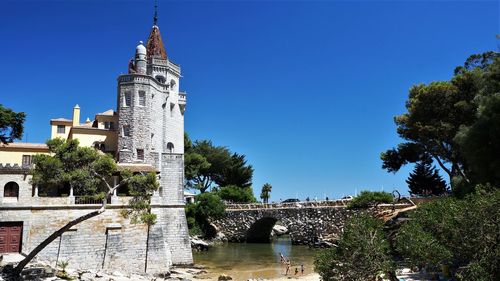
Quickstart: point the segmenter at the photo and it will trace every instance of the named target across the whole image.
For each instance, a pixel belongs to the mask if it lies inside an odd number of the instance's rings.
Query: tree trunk
[[[19,275],[26,265],[41,251],[58,237],[62,235],[65,231],[69,230],[72,226],[96,216],[104,212],[105,208],[100,208],[100,209],[87,214],[77,218],[69,222],[64,226],[58,230],[53,233],[40,244],[31,251],[14,269],[14,274]]]

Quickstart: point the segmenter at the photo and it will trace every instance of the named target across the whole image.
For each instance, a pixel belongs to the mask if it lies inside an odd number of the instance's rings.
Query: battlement
[[[0,174],[25,174],[29,172],[29,171],[32,167],[32,165],[20,165],[16,163],[15,164],[7,163],[0,163]]]

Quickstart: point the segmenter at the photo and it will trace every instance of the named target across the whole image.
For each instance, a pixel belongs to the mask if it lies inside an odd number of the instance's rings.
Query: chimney
[[[80,108],[78,104],[73,108],[73,113],[72,126],[79,126],[80,124]]]

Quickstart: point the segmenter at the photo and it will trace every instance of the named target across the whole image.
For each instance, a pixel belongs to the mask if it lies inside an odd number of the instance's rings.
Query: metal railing
[[[103,203],[103,199],[101,198],[97,198],[89,196],[75,196],[75,204],[85,205],[86,204],[101,204]],[[111,202],[111,198],[108,198],[107,201],[108,204],[112,203]]]

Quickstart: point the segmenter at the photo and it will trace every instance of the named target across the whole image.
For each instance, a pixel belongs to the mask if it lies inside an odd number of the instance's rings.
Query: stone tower
[[[184,209],[183,189],[184,185],[184,113],[186,101],[186,94],[179,91],[180,67],[168,58],[155,15],[154,23],[145,47],[141,41],[136,48],[135,59],[130,61],[128,74],[118,76],[118,96],[117,100],[118,124],[118,161],[122,163],[154,166],[159,172],[160,189],[154,197],[152,203],[160,208],[152,208],[158,217],[158,223],[154,226],[157,230],[158,235],[162,235],[171,252],[173,264],[193,263],[188,232]]]

